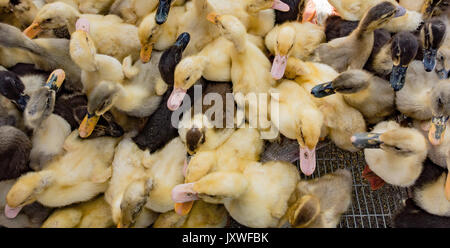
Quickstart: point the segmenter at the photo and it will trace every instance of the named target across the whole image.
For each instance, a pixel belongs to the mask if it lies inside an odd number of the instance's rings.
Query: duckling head
[[[100,116],[112,108],[121,90],[118,84],[112,82],[102,81],[99,85],[94,88],[89,97],[87,109],[88,111],[87,115],[84,118],[79,128],[79,134],[81,138],[86,138],[90,136],[94,130],[96,125],[100,118]]]
[[[414,129],[410,128],[398,128],[391,130],[387,131],[381,134],[379,133],[364,133],[356,134],[350,138],[354,146],[358,148],[373,149],[381,149],[388,153],[392,153],[399,156],[407,157],[415,155],[420,155],[421,158],[425,159],[427,152],[426,140],[420,132]]]
[[[288,57],[292,51],[294,44],[296,36],[295,30],[292,26],[286,25],[288,26],[284,26],[279,30],[275,48],[275,56],[271,72],[273,78],[277,80],[281,79],[285,72],[287,64]]]
[[[48,118],[53,111],[55,106],[56,94],[59,89],[63,83],[65,79],[65,72],[61,69],[57,69],[50,75],[45,86],[40,88],[33,92],[26,106],[24,113],[24,117],[26,125],[31,128],[37,128],[44,120]]]
[[[121,211],[117,225],[119,227],[123,228],[127,228],[134,224],[137,218],[141,212],[143,208],[147,202],[150,192],[152,188],[152,179],[146,180],[141,180],[133,182],[127,187],[124,193],[120,206]]]
[[[389,2],[385,1],[385,2],[380,3],[373,7],[367,12],[363,18],[360,23],[360,28],[365,31],[373,31],[376,29],[381,28],[385,24],[392,19],[396,17],[400,17],[406,14],[406,10],[402,7],[400,5],[396,6]]]
[[[423,63],[426,71],[429,72],[433,71],[435,69],[437,52],[441,46],[445,38],[446,34],[446,26],[442,20],[432,18],[434,19],[426,21],[423,27],[423,46],[424,52]]]
[[[336,93],[337,92],[344,94],[351,94],[359,92],[365,89],[369,86],[369,82],[371,75],[363,70],[359,70],[353,69],[355,70],[349,70],[342,73],[331,82],[317,85],[313,88],[311,92],[316,98],[320,98],[328,96]]]
[[[393,64],[393,66],[390,78],[390,83],[392,87],[396,92],[402,89],[405,83],[406,74],[409,64],[413,61],[416,56],[419,46],[419,45],[415,36],[408,32],[400,32],[395,35],[392,40],[391,49],[391,53]]]
[[[430,105],[432,110],[433,116],[431,122],[431,127],[428,136],[429,140],[432,145],[439,145],[442,143],[446,129],[446,125],[450,117],[450,86],[448,80],[447,80],[436,85],[432,90],[430,98]]]
[[[303,173],[308,176],[312,175],[314,173],[316,166],[316,145],[318,144],[321,132],[321,129],[323,121],[323,116],[320,112],[311,110],[311,111],[306,110],[304,114],[305,115],[297,126],[298,131],[297,140],[299,144],[299,152],[300,168]]]
[[[52,172],[46,171],[42,171],[37,173],[35,172],[31,172],[20,177],[10,190],[6,196],[5,215],[8,218],[15,218],[23,207],[36,201],[36,197],[43,191],[52,184],[53,180]]]
[[[141,45],[140,58],[143,63],[148,63],[150,60],[154,45],[158,40],[162,32],[164,24],[158,25],[155,19],[155,12],[145,17],[139,26],[138,31],[138,35]]]
[[[174,111],[178,109],[181,105],[186,94],[188,89],[191,87],[202,77],[204,68],[205,68],[207,62],[207,58],[202,56],[194,56],[185,58],[176,66],[174,76],[174,87],[172,92],[168,100],[167,105],[170,110]]]
[[[250,12],[256,13],[256,12],[267,9],[272,9],[277,10],[283,12],[288,12],[290,9],[289,5],[285,3],[280,0],[252,0],[248,5],[247,10]]]
[[[21,110],[25,110],[29,97],[24,94],[25,87],[22,81],[15,73],[8,71],[0,71],[0,94],[1,94],[10,100]]]
[[[61,2],[55,2],[53,3],[47,4],[42,7],[37,14],[32,24],[28,28],[23,31],[25,35],[32,39],[41,33],[42,31],[60,28],[64,26],[68,28],[70,34],[75,31],[75,24],[80,15],[80,14],[76,9],[69,5],[65,3]]]
[[[245,27],[239,19],[232,15],[221,15],[217,13],[213,12],[207,15],[207,20],[217,25],[223,34],[225,38],[231,41],[238,52],[242,52],[245,50],[246,42],[247,32]]]

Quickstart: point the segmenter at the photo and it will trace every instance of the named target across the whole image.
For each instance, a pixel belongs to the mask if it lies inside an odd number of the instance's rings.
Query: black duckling
[[[12,179],[16,178],[29,171],[30,171],[29,163],[29,159],[30,153],[32,146],[31,142],[27,135],[20,130],[14,127],[10,126],[0,126],[0,157],[2,158],[0,162],[0,181],[5,180]]]
[[[167,49],[161,56],[159,63],[159,70],[164,81],[169,85],[174,85],[174,73],[176,65],[180,62],[182,58],[182,54],[188,44],[190,40],[190,36],[188,32],[183,32],[178,38],[174,45]]]
[[[394,216],[393,221],[393,227],[396,228],[450,228],[450,217],[445,217],[431,214],[422,209],[416,205],[412,199],[407,199],[403,208]]]
[[[301,14],[303,11],[305,0],[282,0],[285,4],[289,5],[290,9],[286,12],[278,11],[280,10],[275,10],[275,24],[281,24],[285,22],[292,21],[301,20]]]

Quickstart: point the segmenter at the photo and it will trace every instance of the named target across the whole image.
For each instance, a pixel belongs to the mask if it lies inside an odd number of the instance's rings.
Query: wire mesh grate
[[[352,203],[347,213],[342,215],[338,228],[388,228],[391,224],[392,216],[401,205],[403,200],[407,198],[407,189],[396,187],[386,184],[381,188],[375,191],[372,191],[367,181],[362,177],[362,173],[366,165],[363,152],[352,153],[340,149],[330,142],[316,152],[317,165],[315,173],[309,177],[302,176],[303,179],[310,179],[322,176],[326,174],[331,173],[340,168],[349,170],[353,177]],[[242,227],[232,219],[228,227]],[[297,161],[297,166],[299,169],[299,164]]]

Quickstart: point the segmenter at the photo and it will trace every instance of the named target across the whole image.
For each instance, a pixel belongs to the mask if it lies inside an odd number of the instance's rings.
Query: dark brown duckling
[[[0,126],[0,158],[1,156],[0,165],[0,181],[4,180],[13,179],[18,177],[27,172],[31,170],[29,166],[29,161],[30,153],[32,146],[31,142],[27,135],[20,130],[14,127],[10,126]]]
[[[430,72],[434,70],[436,65],[436,59],[438,50],[444,42],[446,35],[446,26],[444,22],[438,18],[433,18],[426,21],[423,27],[421,34],[423,41],[423,58],[422,60],[426,71]]]

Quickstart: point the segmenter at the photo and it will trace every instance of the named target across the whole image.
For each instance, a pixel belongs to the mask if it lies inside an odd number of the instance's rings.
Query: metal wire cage
[[[390,228],[393,215],[402,205],[402,201],[407,198],[408,193],[406,188],[402,188],[396,187],[386,184],[381,188],[373,192],[370,186],[366,180],[362,177],[362,173],[366,165],[363,152],[352,153],[339,149],[331,141],[316,152],[317,167],[315,173],[309,177],[305,177],[302,173],[302,179],[310,179],[322,176],[326,174],[331,173],[340,168],[349,170],[352,174],[353,179],[352,200],[351,206],[347,212],[342,215],[338,228]],[[228,227],[236,228],[243,227],[232,219]],[[300,169],[298,161],[297,168]]]

